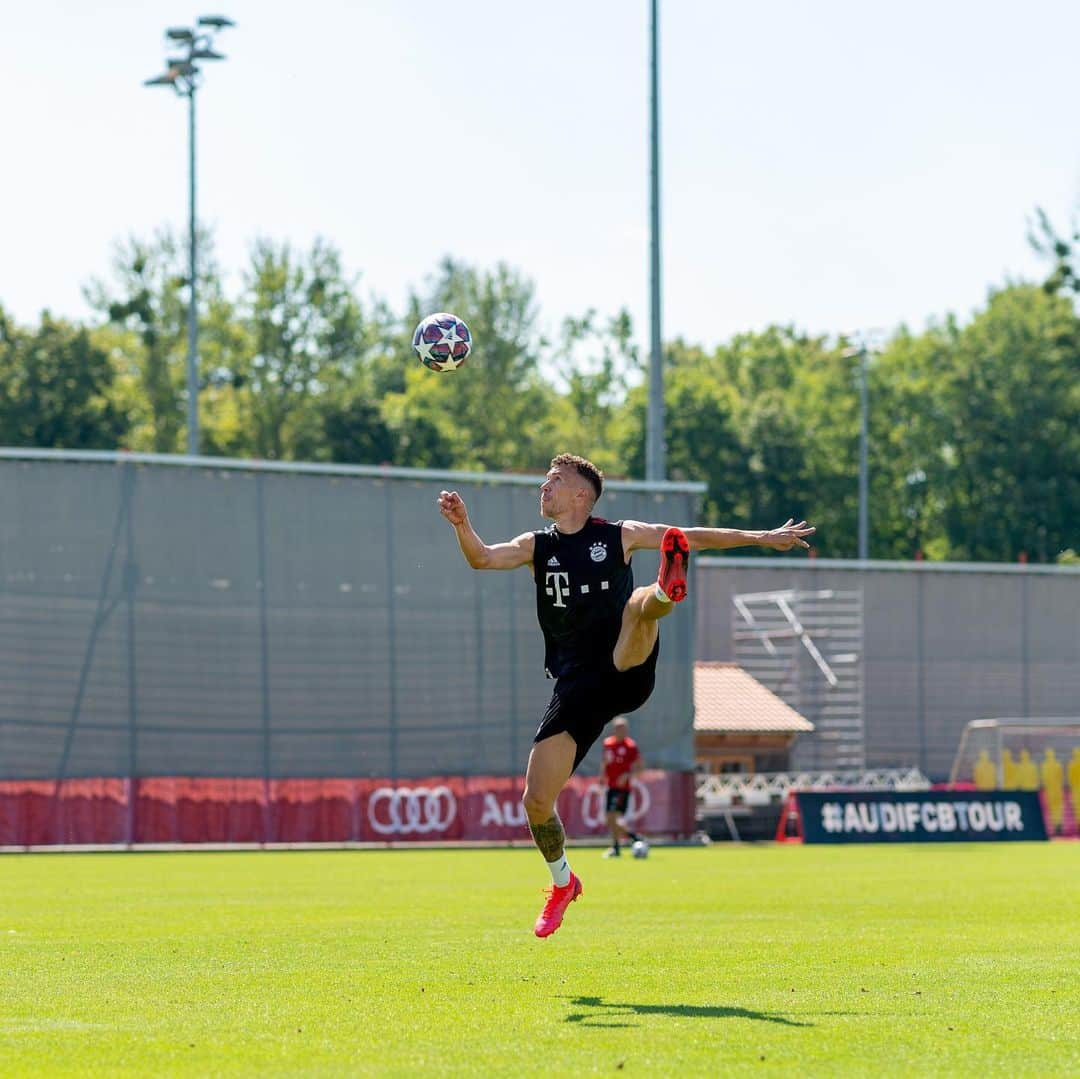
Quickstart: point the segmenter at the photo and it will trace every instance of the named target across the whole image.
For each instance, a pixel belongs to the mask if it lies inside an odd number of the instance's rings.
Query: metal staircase
[[[734,595],[732,619],[735,662],[816,726],[814,734],[802,735],[794,746],[794,767],[816,770],[859,769],[865,767],[862,590],[842,591],[829,589],[813,591],[788,590]]]

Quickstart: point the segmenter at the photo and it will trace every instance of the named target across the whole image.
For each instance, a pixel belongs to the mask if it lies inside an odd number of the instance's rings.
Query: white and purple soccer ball
[[[413,347],[423,364],[430,369],[438,372],[453,371],[463,365],[470,355],[472,346],[472,336],[467,324],[453,313],[439,312],[427,316],[417,326],[413,336]]]

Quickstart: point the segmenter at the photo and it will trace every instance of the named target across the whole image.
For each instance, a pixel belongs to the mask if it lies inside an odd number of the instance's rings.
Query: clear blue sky
[[[39,0],[1,6],[0,93],[6,154],[0,177],[0,302],[22,322],[35,320],[40,309],[85,319],[81,285],[106,272],[115,240],[186,222],[186,105],[166,90],[143,89],[140,81],[164,69],[163,29],[204,13],[227,14],[239,24],[218,39],[228,62],[211,67],[199,99],[200,217],[215,229],[220,262],[236,274],[258,234],[305,244],[320,234],[336,243],[367,289],[399,306],[446,252],[486,267],[504,259],[534,279],[546,325],[591,306],[607,314],[627,305],[644,340],[648,316],[647,0],[307,0],[227,0],[205,9],[170,0]],[[1070,0],[911,0],[907,3],[661,0],[665,334],[710,344],[775,321],[818,332],[924,323],[932,316],[971,313],[992,285],[1041,272],[1025,241],[1026,220],[1037,204],[1064,223],[1080,193],[1076,60],[1080,39],[1080,5]]]

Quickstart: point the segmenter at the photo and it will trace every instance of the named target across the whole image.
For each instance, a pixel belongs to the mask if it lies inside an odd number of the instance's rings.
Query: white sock
[[[663,603],[670,603],[671,599],[663,592],[658,583],[655,586],[655,595],[658,600]]]
[[[564,887],[569,883],[571,872],[567,859],[564,852],[564,855],[555,861],[546,863],[551,874],[553,882],[557,887]]]

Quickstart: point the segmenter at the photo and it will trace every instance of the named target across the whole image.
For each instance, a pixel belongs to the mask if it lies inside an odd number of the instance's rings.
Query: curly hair
[[[600,498],[603,488],[603,473],[590,461],[580,456],[568,453],[558,455],[552,459],[550,467],[554,468],[562,466],[573,468],[588,481],[595,493],[594,501]]]

